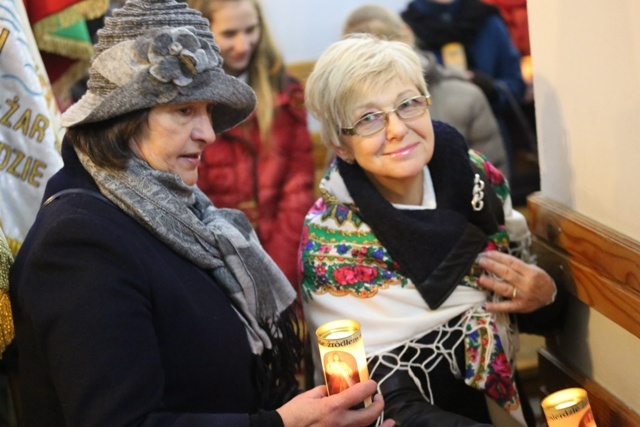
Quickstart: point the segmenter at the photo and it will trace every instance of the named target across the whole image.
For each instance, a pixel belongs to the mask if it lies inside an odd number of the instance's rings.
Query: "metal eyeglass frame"
[[[388,126],[389,119],[389,115],[395,112],[399,119],[403,121],[410,120],[418,117],[428,110],[431,103],[430,95],[418,95],[400,101],[392,110],[386,111],[381,110],[376,112],[370,113],[358,120],[350,127],[344,128],[340,128],[340,132],[344,135],[365,137],[370,136],[383,130]],[[365,119],[367,116],[382,113],[384,116],[384,126],[377,130],[366,134],[365,135],[357,133],[355,129],[361,121]],[[426,102],[426,107],[424,111],[417,115],[406,118],[404,118],[397,113],[398,108],[404,103],[418,98],[425,98]]]

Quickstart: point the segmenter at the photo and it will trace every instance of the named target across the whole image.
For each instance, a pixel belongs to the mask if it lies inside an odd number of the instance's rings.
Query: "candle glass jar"
[[[316,332],[327,391],[329,395],[338,393],[359,382],[369,380],[369,375],[364,347],[359,323],[354,320],[344,319],[329,322],[319,327]],[[363,402],[365,407],[371,403],[370,397]]]
[[[549,427],[597,427],[595,421],[588,399],[586,391],[581,388],[568,388],[553,393],[544,398],[541,403],[547,423]]]

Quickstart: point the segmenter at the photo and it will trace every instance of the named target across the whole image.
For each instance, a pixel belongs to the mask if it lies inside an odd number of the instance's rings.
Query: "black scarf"
[[[356,164],[351,165],[338,160],[339,171],[352,198],[361,216],[403,271],[413,282],[429,307],[434,310],[443,303],[468,272],[478,254],[488,242],[488,235],[495,233],[503,219],[501,204],[489,184],[485,182],[484,208],[476,213],[471,206],[475,174],[484,179],[483,173],[471,165],[465,140],[455,129],[441,122],[434,122],[435,148],[433,157],[428,164],[436,193],[437,210],[400,210],[392,206],[369,181],[361,167]]]

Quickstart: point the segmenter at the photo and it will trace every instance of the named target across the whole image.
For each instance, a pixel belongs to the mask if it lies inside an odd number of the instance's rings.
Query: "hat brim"
[[[213,128],[216,133],[221,133],[244,121],[254,111],[256,104],[256,95],[248,85],[236,78],[225,73],[220,67],[194,76],[193,82],[182,92],[180,87],[170,82],[164,83],[152,78],[145,72],[129,83],[112,91],[104,98],[89,90],[81,99],[66,110],[62,116],[62,126],[69,127],[98,122],[117,117],[127,113],[165,104],[175,104],[193,102],[210,102],[214,104],[212,115]]]

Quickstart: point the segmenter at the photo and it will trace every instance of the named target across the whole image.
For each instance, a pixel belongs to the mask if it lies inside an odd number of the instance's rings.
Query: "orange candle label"
[[[369,376],[363,342],[359,323],[352,320],[339,320],[329,322],[319,327],[316,332],[327,389],[329,396],[338,393],[359,382],[368,380]],[[365,402],[366,407],[372,402],[369,397]]]

